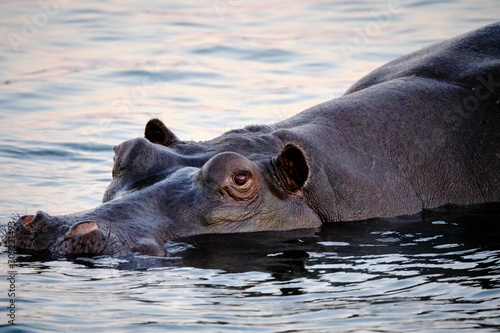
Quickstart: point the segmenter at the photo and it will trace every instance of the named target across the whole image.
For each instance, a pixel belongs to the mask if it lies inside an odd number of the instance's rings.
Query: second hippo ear
[[[294,193],[301,190],[309,177],[309,165],[302,150],[294,144],[287,144],[276,158],[273,158],[273,165],[274,171],[277,177],[288,192]]]
[[[163,123],[161,120],[155,118],[150,120],[146,125],[145,130],[145,138],[149,140],[150,142],[160,144],[168,147],[170,145],[175,142],[179,140],[174,133],[169,130]]]

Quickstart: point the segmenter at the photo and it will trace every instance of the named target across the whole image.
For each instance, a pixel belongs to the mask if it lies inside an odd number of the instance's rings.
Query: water
[[[168,244],[169,256],[158,258],[139,256],[124,258],[80,258],[73,260],[50,260],[20,256],[16,286],[19,290],[16,328],[46,332],[59,331],[193,331],[222,332],[226,331],[259,332],[311,331],[318,332],[469,332],[473,331],[497,332],[500,327],[500,205],[460,212],[456,210],[430,212],[426,215],[393,220],[375,220],[326,226],[322,229],[248,234],[199,236],[173,241]],[[9,302],[2,293],[2,304]]]
[[[35,213],[39,208],[52,214],[62,214],[97,206],[111,177],[113,145],[142,134],[147,119],[159,116],[183,140],[203,140],[251,123],[270,123],[286,118],[306,108],[341,95],[356,80],[381,64],[441,39],[451,37],[498,20],[500,9],[499,1],[360,1],[246,2],[238,0],[192,1],[1,1],[0,12],[0,221],[7,222],[13,214]],[[422,223],[412,220],[363,222],[303,232],[197,238],[169,244],[172,255],[167,258],[80,259],[69,261],[19,257],[16,328],[28,331],[77,331],[105,329],[109,331],[155,330],[256,331],[382,331],[405,332],[474,330],[498,331],[500,314],[498,209],[434,216]],[[5,280],[7,254],[0,253],[2,279],[0,299],[3,310],[8,303]],[[7,323],[2,311],[0,325]]]

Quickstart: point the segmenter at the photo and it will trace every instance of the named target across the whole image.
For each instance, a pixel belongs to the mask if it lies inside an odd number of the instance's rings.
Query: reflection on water
[[[183,140],[202,140],[250,123],[274,123],[313,105],[340,96],[353,82],[381,64],[433,42],[465,32],[499,19],[499,1],[338,1],[318,0],[305,2],[214,0],[190,1],[115,1],[24,0],[0,2],[0,220],[6,222],[12,214],[35,213],[39,208],[56,215],[97,206],[111,178],[113,146],[141,134],[149,117],[158,116]],[[19,257],[18,320],[22,331],[67,331],[96,330],[123,331],[134,330],[278,331],[307,329],[313,331],[409,331],[473,330],[494,331],[499,327],[499,275],[498,212],[470,212],[462,218],[440,215],[424,220],[374,221],[328,226],[320,230],[267,234],[200,237],[168,243],[170,254],[166,259],[150,257],[81,259],[70,261]],[[2,275],[6,270],[6,253],[1,254]],[[0,305],[8,303],[5,292],[1,292]],[[0,290],[6,290],[3,274]]]
[[[25,330],[68,331],[86,329],[104,329],[108,331],[134,331],[138,329],[200,331],[272,331],[305,330],[328,332],[388,331],[393,332],[464,331],[481,329],[485,332],[494,332],[499,327],[500,287],[500,206],[496,204],[467,210],[451,207],[405,218],[330,224],[320,229],[228,235],[206,235],[177,240],[166,245],[170,252],[166,258],[154,258],[145,256],[121,258],[77,258],[70,261],[25,257],[18,257],[19,322]]]

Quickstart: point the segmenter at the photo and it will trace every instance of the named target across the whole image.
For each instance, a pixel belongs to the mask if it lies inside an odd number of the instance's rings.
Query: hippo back
[[[435,44],[392,61],[375,70],[359,80],[348,89],[345,94],[349,94],[380,83],[404,77],[414,76],[442,81],[461,86],[470,89],[491,79],[489,85],[485,85],[489,92],[499,94],[500,90],[500,22],[498,22],[458,37]],[[496,85],[491,83],[491,81],[496,81]]]

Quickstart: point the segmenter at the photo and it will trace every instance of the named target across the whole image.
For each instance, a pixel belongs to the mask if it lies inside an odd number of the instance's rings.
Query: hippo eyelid
[[[232,172],[232,176],[242,175],[246,176],[250,178],[252,177],[252,172],[249,170],[245,168],[243,169],[239,169],[235,171]]]
[[[243,174],[237,174],[233,176],[233,181],[236,185],[241,186],[245,185],[247,183],[248,179],[247,175]]]

